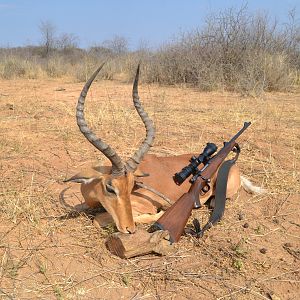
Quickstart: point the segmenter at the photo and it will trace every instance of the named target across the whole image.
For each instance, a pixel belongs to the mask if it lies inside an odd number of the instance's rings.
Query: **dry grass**
[[[258,98],[249,98],[230,93],[202,93],[193,89],[162,87],[154,85],[141,85],[140,94],[144,105],[156,124],[157,136],[152,152],[162,156],[191,152],[199,153],[207,141],[216,142],[219,146],[241,127],[244,121],[251,120],[253,124],[240,140],[242,151],[239,162],[242,172],[256,183],[268,189],[269,193],[262,196],[249,195],[242,191],[234,200],[228,202],[224,219],[201,240],[185,237],[176,246],[176,254],[169,257],[157,257],[152,255],[126,260],[111,256],[105,248],[104,241],[113,228],[109,228],[98,231],[92,225],[90,216],[83,214],[69,215],[60,203],[58,198],[63,194],[66,202],[72,205],[82,201],[78,186],[67,186],[61,181],[88,164],[103,161],[103,157],[89,145],[79,133],[74,116],[75,104],[82,86],[70,80],[53,79],[49,80],[13,80],[0,82],[1,161],[0,200],[1,213],[0,246],[0,294],[3,299],[100,299],[119,299],[121,293],[125,299],[268,299],[273,295],[286,299],[296,299],[299,289],[299,190],[300,131],[299,94],[267,93]],[[90,125],[124,157],[132,154],[144,135],[144,130],[131,102],[131,85],[108,81],[99,81],[93,85],[87,101],[87,118]],[[207,208],[192,213],[204,223],[208,215]],[[259,251],[263,248],[268,249],[265,255]],[[246,222],[250,227],[244,228]]]

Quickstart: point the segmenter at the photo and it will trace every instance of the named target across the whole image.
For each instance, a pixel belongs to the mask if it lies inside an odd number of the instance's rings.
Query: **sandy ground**
[[[299,165],[300,155],[300,94],[266,94],[258,98],[247,98],[228,93],[201,93],[196,90],[180,87],[165,87],[142,85],[139,90],[142,101],[157,128],[155,144],[150,153],[164,156],[201,151],[206,142],[214,142],[220,145],[242,127],[244,121],[251,120],[253,124],[240,140],[242,151],[238,162],[242,172],[256,184],[268,189],[268,193],[261,196],[247,194],[244,190],[227,203],[224,219],[200,240],[185,235],[178,244],[174,255],[161,257],[152,255],[123,260],[110,254],[104,244],[105,238],[116,229],[112,227],[99,230],[92,225],[92,216],[82,213],[68,213],[60,201],[61,195],[71,207],[82,202],[78,184],[64,184],[63,180],[87,165],[101,163],[105,159],[80,134],[75,121],[75,107],[82,85],[67,79],[51,80],[21,80],[0,82],[0,168],[1,172],[0,187],[0,299],[274,299],[299,299],[300,291]],[[143,137],[144,130],[131,102],[131,84],[107,81],[97,81],[93,86],[87,100],[86,114],[88,122],[103,139],[111,144],[124,158],[131,155]],[[192,213],[203,223],[208,219],[208,208],[204,207]]]

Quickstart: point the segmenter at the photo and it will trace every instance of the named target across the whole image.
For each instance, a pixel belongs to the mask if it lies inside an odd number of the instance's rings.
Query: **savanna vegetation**
[[[78,38],[72,34],[62,34],[57,37],[54,25],[49,22],[42,22],[39,27],[42,41],[39,46],[30,46],[14,48],[0,48],[0,77],[4,79],[58,77],[69,76],[78,81],[85,81],[87,77],[101,62],[106,61],[107,65],[101,76],[105,79],[112,79],[121,78],[127,81],[132,79],[133,70],[139,61],[142,61],[142,78],[144,82],[172,85],[186,85],[196,87],[204,91],[223,90],[240,92],[244,94],[256,95],[264,91],[292,91],[299,82],[300,58],[300,26],[294,10],[289,13],[289,22],[281,24],[264,14],[253,14],[248,12],[246,8],[237,10],[231,9],[207,17],[204,26],[191,31],[178,34],[170,41],[153,50],[144,43],[136,50],[129,50],[129,42],[124,37],[118,36],[86,49],[78,48]]]

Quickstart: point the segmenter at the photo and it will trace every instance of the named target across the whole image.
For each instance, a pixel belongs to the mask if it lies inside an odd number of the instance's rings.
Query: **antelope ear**
[[[68,179],[64,180],[64,182],[74,182],[84,184],[88,184],[96,180],[101,180],[102,178],[101,174],[92,170],[87,170],[89,171],[84,171],[77,174]]]
[[[74,182],[84,184],[88,184],[94,181],[95,180],[100,179],[96,177],[90,177],[90,178],[79,176],[78,176],[79,174],[76,175],[68,179],[62,181],[65,182]]]
[[[137,177],[147,177],[151,175],[148,173],[146,173],[142,172],[138,167],[134,173],[134,176]]]

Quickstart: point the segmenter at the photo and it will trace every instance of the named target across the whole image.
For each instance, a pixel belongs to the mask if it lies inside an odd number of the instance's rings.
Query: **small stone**
[[[239,213],[238,215],[238,219],[241,220],[245,219],[244,218],[244,214],[243,213]]]
[[[248,228],[249,227],[249,223],[245,223],[243,226],[244,228]]]
[[[267,250],[266,248],[261,248],[260,251],[262,254],[266,254]]]
[[[14,110],[14,105],[9,103],[7,103],[6,106],[6,108],[10,110]]]
[[[284,247],[289,248],[293,247],[292,246],[292,244],[288,242],[284,244]]]

